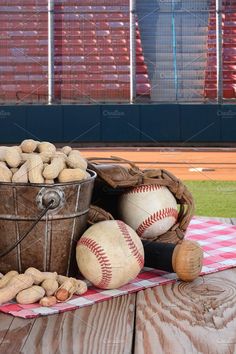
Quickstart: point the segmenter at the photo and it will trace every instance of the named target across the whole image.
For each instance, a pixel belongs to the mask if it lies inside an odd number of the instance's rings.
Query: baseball
[[[152,239],[167,232],[175,223],[178,216],[177,201],[167,187],[154,184],[142,185],[135,187],[121,195],[119,199],[118,206],[121,219],[135,230],[140,237],[144,239]]]
[[[138,275],[144,264],[144,251],[142,243],[139,237],[134,230],[123,222],[118,220],[110,220],[108,221],[103,221],[93,225],[87,229],[78,242],[76,250],[76,257],[78,266],[80,271],[84,277],[97,287],[103,289],[112,289],[120,287],[132,280]]]

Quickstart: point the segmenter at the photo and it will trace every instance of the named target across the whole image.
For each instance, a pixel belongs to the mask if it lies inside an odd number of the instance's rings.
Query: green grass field
[[[192,193],[194,198],[195,204],[195,215],[208,216],[222,217],[229,218],[236,218],[236,182],[220,181],[184,181],[184,182]]]

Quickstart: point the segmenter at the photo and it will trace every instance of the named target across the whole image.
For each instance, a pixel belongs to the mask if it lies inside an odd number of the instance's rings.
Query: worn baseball
[[[121,221],[115,220],[98,222],[87,229],[78,242],[76,250],[76,257],[78,266],[80,271],[84,277],[97,287],[103,289],[112,289],[120,287],[132,280],[138,275],[144,264],[144,251],[142,243],[139,237],[133,229]]]
[[[121,195],[119,199],[118,206],[121,219],[135,230],[140,237],[144,239],[152,239],[167,232],[176,222],[178,215],[178,211],[176,199],[167,187],[156,184],[152,184],[148,185],[141,185],[133,188]]]

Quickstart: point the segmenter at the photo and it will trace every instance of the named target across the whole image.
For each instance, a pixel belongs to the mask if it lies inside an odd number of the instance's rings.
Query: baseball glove
[[[177,220],[175,224],[170,230],[154,239],[161,242],[168,242],[175,243],[184,238],[186,231],[194,212],[194,203],[192,195],[182,181],[166,170],[161,169],[140,170],[133,162],[116,157],[109,158],[89,158],[88,168],[97,173],[94,190],[92,204],[89,214],[89,223],[92,224],[104,220],[109,220],[113,218],[118,219],[117,202],[119,196],[129,188],[143,184],[158,184],[167,187],[174,196],[179,206],[179,211]]]

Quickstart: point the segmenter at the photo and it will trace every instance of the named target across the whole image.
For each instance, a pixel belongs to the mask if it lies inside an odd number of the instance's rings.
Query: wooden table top
[[[132,294],[123,296],[74,311],[29,320],[17,318],[0,313],[0,354],[24,353],[31,354],[68,354],[72,353],[81,354],[127,354],[131,353],[140,354],[199,354],[236,354],[236,269],[230,269],[225,271],[203,276],[190,283],[179,282],[149,289]],[[236,224],[236,219],[219,219],[220,221]]]

